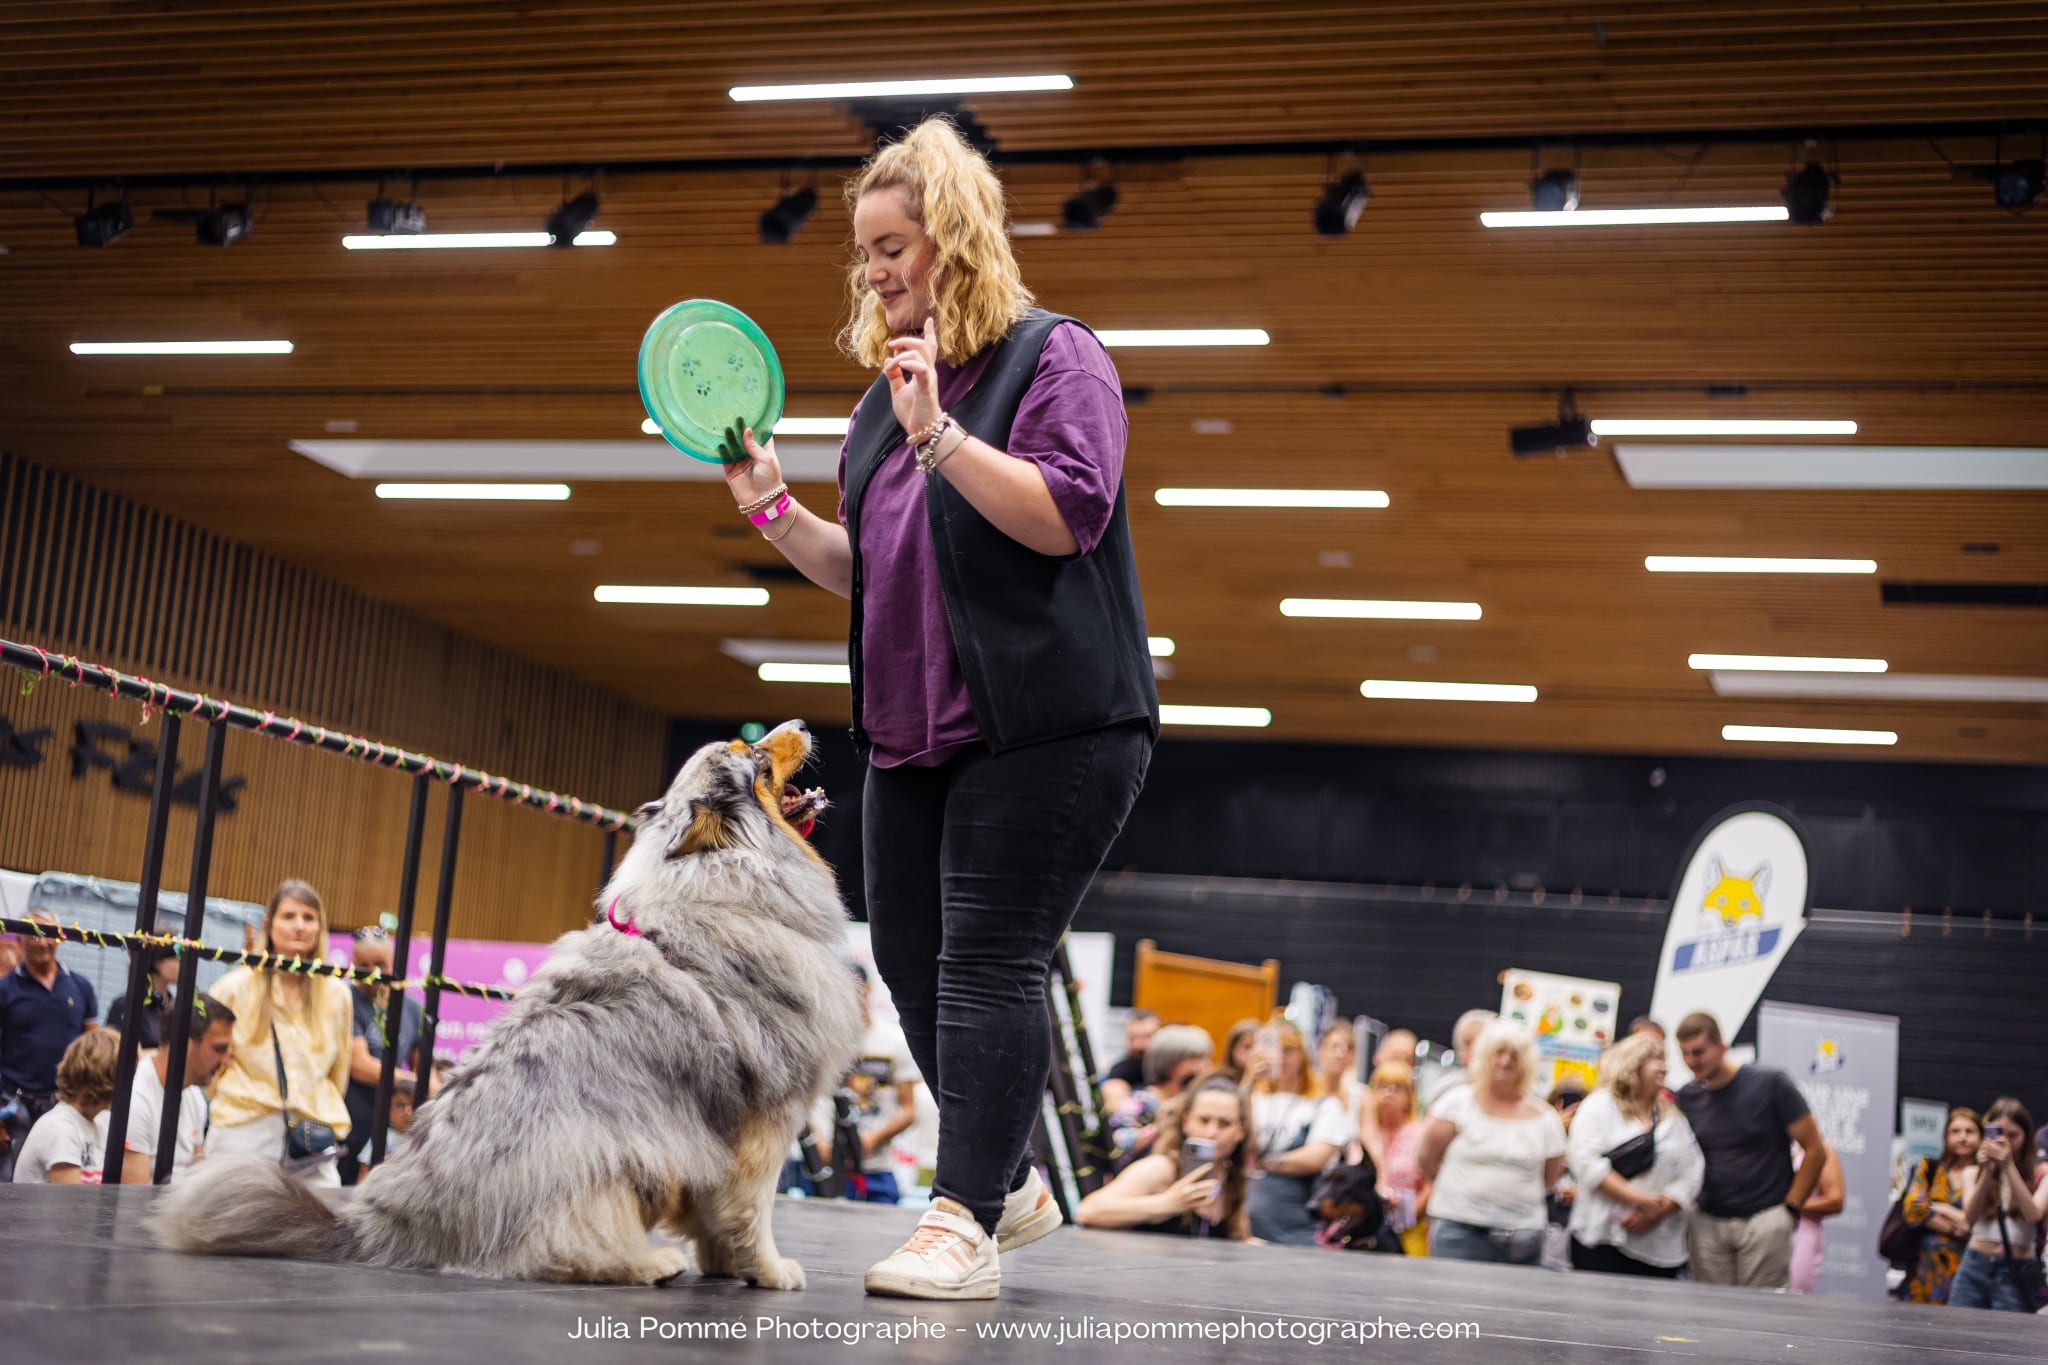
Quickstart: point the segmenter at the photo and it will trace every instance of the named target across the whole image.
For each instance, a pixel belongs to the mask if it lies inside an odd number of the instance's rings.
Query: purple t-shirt
[[[906,440],[879,463],[863,492],[859,547],[863,558],[863,724],[871,742],[870,762],[876,767],[935,766],[980,739],[944,606],[925,506],[924,484],[928,476],[918,469]],[[1012,428],[1007,453],[1038,465],[1055,504],[1084,554],[1093,550],[1108,527],[1120,483],[1128,429],[1119,377],[1100,342],[1085,327],[1063,322],[1050,332]],[[994,352],[991,346],[957,369],[941,362],[938,377],[941,406],[956,404],[970,391]],[[846,450],[843,444],[839,462],[840,522],[845,522]]]

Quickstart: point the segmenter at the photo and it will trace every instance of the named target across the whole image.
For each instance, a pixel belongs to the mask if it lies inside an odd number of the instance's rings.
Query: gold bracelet
[[[787,492],[787,483],[781,483],[764,496],[737,509],[741,515],[748,515],[765,509],[773,504],[783,494]]]
[[[799,505],[792,503],[791,511],[783,518],[777,518],[789,520],[790,525],[780,535],[770,536],[763,532],[761,537],[769,543],[774,544],[787,537],[792,533],[797,520],[796,514]]]
[[[947,419],[947,414],[942,412],[938,418],[914,435],[909,437],[909,444],[915,449],[923,445],[931,436]]]

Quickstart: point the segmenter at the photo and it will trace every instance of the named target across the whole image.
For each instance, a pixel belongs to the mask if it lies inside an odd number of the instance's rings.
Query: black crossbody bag
[[[1629,1181],[1650,1170],[1656,1159],[1655,1122],[1646,1131],[1628,1139],[1603,1153],[1602,1157],[1608,1160],[1613,1171]]]
[[[288,1084],[276,1029],[273,1023],[271,1030],[285,1129],[285,1147],[287,1157],[295,1161],[307,1161],[331,1154],[341,1145],[335,1131],[331,1126],[306,1119],[292,1121],[289,1106]]]
[[[2016,1257],[2008,1234],[2002,1199],[1997,1215],[2001,1241],[2005,1254],[2005,1266],[2015,1285],[2026,1311],[2035,1313],[2048,1295],[2048,1275],[2040,1258],[2031,1256],[2024,1259]]]

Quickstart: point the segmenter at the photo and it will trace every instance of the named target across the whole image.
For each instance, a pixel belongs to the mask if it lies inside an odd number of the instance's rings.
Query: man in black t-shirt
[[[1688,1227],[1691,1278],[1698,1282],[1774,1289],[1788,1288],[1793,1234],[1802,1205],[1815,1188],[1828,1158],[1819,1129],[1796,1085],[1780,1071],[1730,1061],[1715,1017],[1702,1012],[1687,1015],[1676,1030],[1683,1057],[1695,1078],[1676,1097],[1705,1157],[1705,1181]],[[1794,1141],[1805,1153],[1795,1173],[1789,1152]]]
[[[1126,1019],[1126,1055],[1106,1072],[1099,1082],[1102,1110],[1105,1115],[1122,1105],[1134,1090],[1144,1084],[1144,1058],[1151,1039],[1160,1024],[1159,1016],[1151,1010],[1133,1009]]]

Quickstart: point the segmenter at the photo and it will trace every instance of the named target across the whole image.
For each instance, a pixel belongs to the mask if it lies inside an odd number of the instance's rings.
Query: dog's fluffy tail
[[[157,1243],[175,1250],[204,1254],[268,1256],[321,1261],[356,1260],[357,1241],[352,1231],[321,1198],[272,1159],[239,1155],[209,1157],[165,1196],[150,1225]]]

